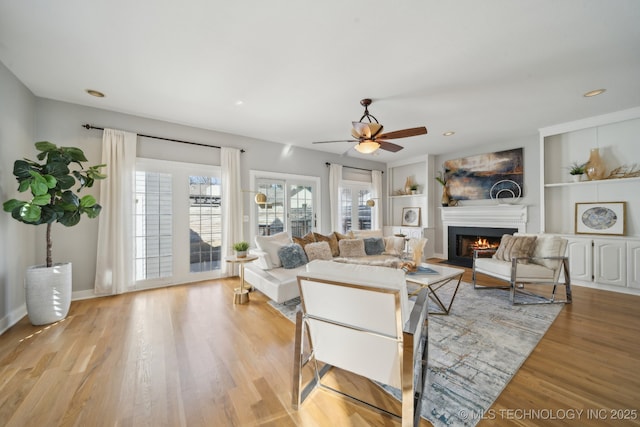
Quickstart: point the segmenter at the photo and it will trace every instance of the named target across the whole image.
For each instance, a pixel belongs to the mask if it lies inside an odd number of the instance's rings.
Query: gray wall
[[[19,196],[16,180],[12,173],[14,160],[26,157],[32,157],[35,128],[36,97],[0,62],[0,202]],[[34,251],[36,227],[23,224],[12,219],[9,214],[2,212],[0,216],[0,333],[25,315],[25,302],[23,286],[25,267],[38,263]]]
[[[483,146],[463,151],[453,152],[435,157],[435,166],[436,172],[442,170],[442,166],[445,161],[474,155],[494,152],[523,147],[524,167],[524,186],[523,190],[524,196],[519,200],[518,204],[528,205],[528,215],[527,232],[536,233],[540,231],[540,160],[539,137],[537,133],[525,138]],[[439,208],[436,213],[435,248],[436,256],[441,256],[443,249],[443,229]],[[443,187],[434,180],[434,198],[433,202],[436,206],[440,206],[440,199]],[[474,201],[463,201],[459,204],[466,206],[496,204],[490,200],[478,200]]]
[[[241,155],[242,169],[242,188],[249,188],[249,169],[271,171],[321,177],[322,194],[321,201],[321,230],[328,230],[330,218],[327,161],[367,168],[384,169],[384,164],[343,157],[322,152],[263,141],[240,136],[211,131],[123,114],[73,104],[38,98],[37,103],[37,113],[36,140],[45,139],[57,144],[77,146],[83,149],[91,164],[100,162],[102,131],[85,129],[80,126],[85,123],[146,134],[222,146],[242,148],[247,151]],[[58,224],[53,226],[54,261],[71,261],[73,265],[73,292],[92,289],[94,283],[97,231],[97,220],[83,218],[78,226],[68,229]],[[142,137],[138,140],[138,156],[143,157],[215,165],[220,165],[220,150]],[[44,247],[37,246],[38,259],[44,259]],[[245,212],[249,211],[249,204],[253,197],[245,198]],[[44,240],[44,227],[38,231],[38,239]],[[90,191],[100,200],[97,187]],[[245,235],[250,235],[246,224]]]

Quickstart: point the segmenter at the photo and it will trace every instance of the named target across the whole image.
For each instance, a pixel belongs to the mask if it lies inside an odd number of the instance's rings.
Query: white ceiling
[[[369,111],[390,131],[425,125],[430,134],[395,141],[406,148],[396,154],[383,152],[374,160],[388,162],[426,153],[439,154],[478,145],[509,141],[537,134],[539,127],[640,106],[640,1],[634,0],[406,0],[400,1],[378,0],[257,0],[231,1],[211,0],[159,1],[149,0],[0,0],[0,60],[37,96],[341,154],[353,144],[343,143],[312,145],[312,141],[349,138],[351,122],[361,117],[360,98],[374,99]],[[582,96],[586,91],[606,87],[607,93],[591,99]],[[88,96],[84,91],[89,88],[107,93],[103,100]],[[441,135],[450,129],[457,132],[452,138]],[[351,149],[349,155],[363,157]]]

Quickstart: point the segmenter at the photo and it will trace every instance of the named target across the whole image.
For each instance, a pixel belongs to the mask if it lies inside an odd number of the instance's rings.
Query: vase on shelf
[[[449,206],[450,202],[450,197],[448,192],[448,188],[445,186],[443,186],[443,189],[441,201],[442,206],[445,207]]]
[[[412,182],[410,177],[407,177],[405,184],[405,189],[404,187],[405,193],[403,193],[407,195],[412,193],[411,192]]]
[[[587,176],[589,180],[600,180],[604,178],[606,173],[606,168],[603,160],[601,156],[598,148],[594,148],[590,150],[590,156],[585,168]]]

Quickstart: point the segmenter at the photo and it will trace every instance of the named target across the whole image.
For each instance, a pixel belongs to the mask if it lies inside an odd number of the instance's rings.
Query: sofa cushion
[[[295,236],[292,238],[293,242],[298,244],[304,249],[307,244],[316,242],[316,240],[313,232],[308,232],[307,234],[301,237],[295,237]]]
[[[369,237],[363,239],[365,248],[365,253],[368,255],[378,255],[382,254],[385,250],[385,245],[382,237]]]
[[[378,237],[382,238],[383,234],[382,230],[378,229],[379,230],[352,230],[351,233],[353,237],[353,238],[357,238],[362,239],[372,237]]]
[[[323,235],[319,233],[313,233],[316,242],[327,242],[330,248],[333,257],[339,256],[339,251],[338,238],[335,232],[328,235]]]
[[[492,257],[497,260],[510,261],[512,258],[531,257],[535,248],[536,236],[514,236],[506,234],[502,236],[500,244],[496,252]],[[529,259],[521,259],[517,262],[524,264],[529,264]]]
[[[482,273],[488,272],[493,276],[497,275],[504,280],[509,281],[511,274],[511,263],[503,260],[499,260],[492,258],[477,258],[475,261],[475,271]],[[541,281],[546,280],[546,281],[553,280],[554,276],[554,271],[544,266],[532,263],[526,265],[519,263],[517,267],[517,280]]]
[[[287,232],[281,232],[271,236],[256,236],[255,239],[256,246],[261,250],[269,254],[271,262],[271,268],[281,267],[281,262],[277,252],[279,248],[288,244],[293,243]]]
[[[278,254],[283,268],[288,269],[296,268],[306,264],[308,262],[307,257],[304,250],[299,244],[295,243],[291,243],[283,246],[278,249]]]
[[[405,240],[403,237],[395,236],[384,237],[385,245],[385,249],[384,253],[388,255],[392,255],[399,256],[403,254],[405,246]]]
[[[365,248],[363,239],[344,239],[339,241],[340,257],[359,257],[366,256]]]
[[[325,260],[329,260],[333,259],[332,251],[328,242],[323,241],[319,242],[311,243],[305,246],[305,252],[309,261],[317,259]]]

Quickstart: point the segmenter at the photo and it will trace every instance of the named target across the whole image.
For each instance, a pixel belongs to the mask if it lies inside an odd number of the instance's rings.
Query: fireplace
[[[475,249],[479,249],[498,248],[502,235],[518,232],[517,228],[472,227],[460,226],[448,226],[448,263],[461,266],[472,267],[473,263],[473,254]]]

